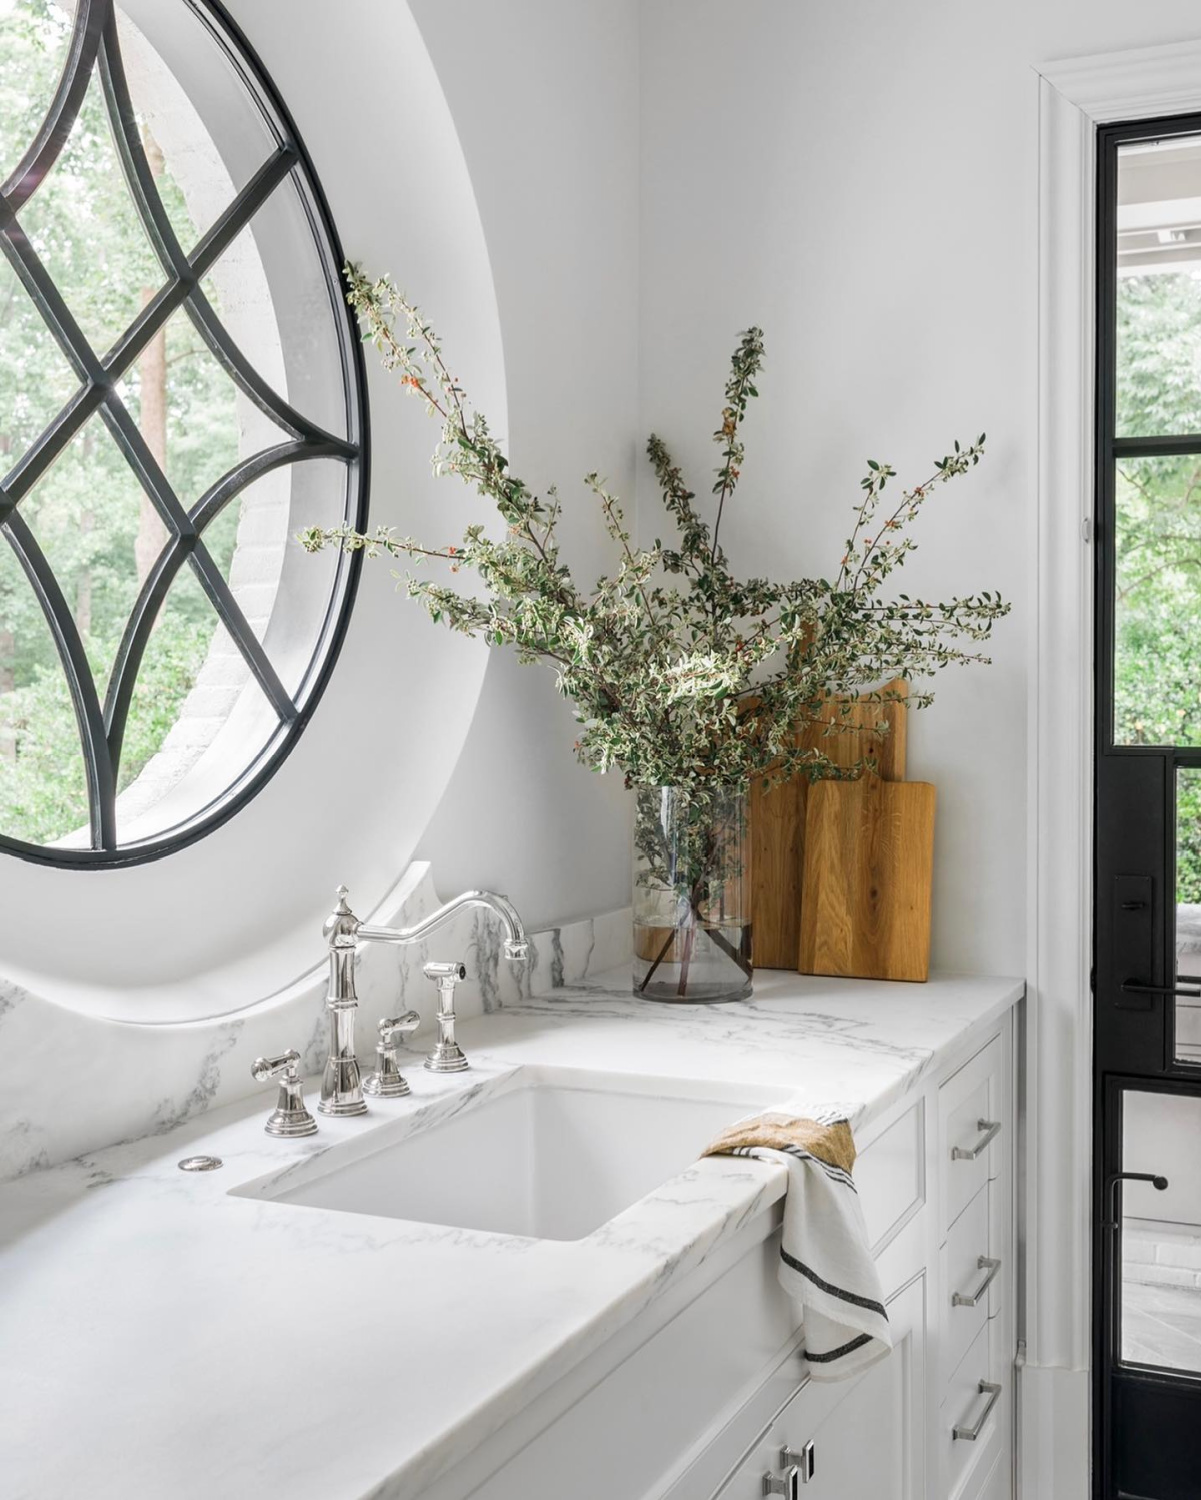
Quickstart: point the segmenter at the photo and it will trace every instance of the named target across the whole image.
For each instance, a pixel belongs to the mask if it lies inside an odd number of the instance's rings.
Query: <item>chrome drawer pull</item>
[[[979,1119],[976,1126],[983,1134],[974,1147],[968,1148],[957,1146],[953,1147],[951,1153],[952,1160],[974,1160],[978,1158],[1002,1129],[1002,1122]]]
[[[978,1386],[978,1394],[989,1396],[984,1408],[975,1424],[971,1426],[956,1424],[952,1431],[953,1440],[977,1441],[983,1427],[999,1398],[1003,1388],[1001,1384],[980,1379]]]
[[[785,1466],[791,1465],[796,1470],[801,1484],[806,1484],[813,1480],[815,1473],[815,1444],[810,1439],[798,1453],[786,1445],[781,1452],[781,1464]]]
[[[954,1292],[951,1299],[952,1305],[956,1307],[976,1307],[1001,1268],[1002,1262],[999,1258],[992,1258],[980,1255],[977,1264],[979,1270],[986,1270],[987,1273],[974,1293]]]
[[[761,1492],[764,1496],[783,1496],[787,1500],[799,1500],[798,1487],[800,1481],[798,1468],[793,1464],[779,1474],[765,1472],[762,1477]]]

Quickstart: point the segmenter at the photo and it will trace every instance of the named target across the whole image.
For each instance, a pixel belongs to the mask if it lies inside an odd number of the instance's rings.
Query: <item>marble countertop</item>
[[[368,1118],[321,1121],[317,1136],[281,1142],[262,1133],[270,1090],[164,1133],[82,1157],[0,1187],[0,1487],[6,1500],[124,1500],[286,1494],[293,1500],[409,1500],[635,1317],[784,1192],[783,1170],[758,1161],[705,1159],[582,1241],[540,1241],[230,1195],[235,1189],[422,1110],[459,1111],[469,1091],[486,1091],[522,1066],[581,1068],[684,1085],[708,1084],[844,1110],[861,1128],[1021,997],[1020,980],[936,977],[927,986],[824,980],[773,972],[757,976],[753,1001],[714,1008],[662,1006],[632,1000],[624,973],[514,1004],[460,1027],[472,1071],[441,1079],[401,1061],[414,1090],[409,1100],[374,1101]],[[223,1170],[187,1175],[175,1164],[193,1152],[221,1156]],[[71,1107],[70,1079],[45,1078],[63,1110]]]

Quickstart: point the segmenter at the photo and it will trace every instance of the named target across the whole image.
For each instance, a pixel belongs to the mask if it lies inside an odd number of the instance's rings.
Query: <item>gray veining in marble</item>
[[[0,1049],[23,1062],[0,1093],[0,1182],[118,1142],[166,1132],[221,1105],[263,1090],[249,1078],[252,1059],[294,1046],[301,1052],[306,1074],[320,1070],[326,1041],[325,966],[319,934],[314,937],[316,964],[311,974],[283,994],[237,1014],[200,1022],[142,1026],[75,1012],[0,977]],[[630,944],[629,912],[618,912],[533,935],[530,964],[517,968],[501,958],[501,932],[491,912],[472,909],[453,919],[428,942],[404,947],[366,945],[358,962],[359,1057],[370,1059],[376,1020],[409,1007],[424,1017],[419,1038],[424,1043],[435,1026],[436,990],[420,971],[428,958],[464,958],[470,974],[456,996],[458,1012],[468,1018],[538,994],[563,981],[576,982],[625,960]],[[397,906],[371,915],[373,920],[405,925],[441,904],[427,864],[415,864],[398,888],[404,895]],[[59,1094],[69,1078],[71,1109],[62,1109]]]
[[[1023,991],[1015,980],[936,978],[924,987],[764,976],[750,1005],[657,1007],[630,997],[624,974],[542,996],[515,994],[461,1028],[473,1071],[445,1078],[412,1069],[410,1098],[375,1102],[365,1119],[323,1120],[317,1137],[279,1142],[262,1133],[266,1100],[220,1102],[195,1067],[168,1108],[180,1117],[170,1132],[93,1151],[0,1187],[0,1488],[5,1500],[117,1500],[282,1494],[293,1500],[415,1500],[456,1465],[640,1317],[658,1315],[668,1295],[774,1206],[787,1174],[773,1163],[730,1158],[700,1160],[579,1241],[556,1242],[299,1206],[254,1195],[263,1183],[288,1182],[331,1150],[354,1154],[465,1111],[530,1068],[604,1073],[655,1093],[726,1099],[773,1098],[810,1113],[839,1101],[864,1137],[873,1119],[942,1065],[969,1054]],[[249,1017],[204,1039],[209,1079],[259,1040]],[[347,1357],[333,1370],[322,1356],[332,1289],[341,1288],[337,1338]],[[199,1151],[223,1157],[222,1172],[182,1174],[176,1160]],[[586,954],[590,938],[565,934],[565,964],[571,968],[570,939]],[[305,1379],[271,1380],[298,1359]]]

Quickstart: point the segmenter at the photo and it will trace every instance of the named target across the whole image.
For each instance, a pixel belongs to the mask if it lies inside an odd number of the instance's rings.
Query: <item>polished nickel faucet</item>
[[[354,976],[355,956],[359,942],[373,941],[407,944],[422,940],[458,912],[469,907],[487,907],[499,917],[506,931],[502,950],[506,959],[516,962],[528,959],[529,945],[520,916],[507,897],[484,891],[466,891],[409,928],[393,928],[363,924],[347,905],[347,887],[337,888],[338,904],[323,926],[329,954],[329,985],[325,1002],[330,1016],[330,1040],[318,1108],[323,1115],[354,1116],[366,1111],[355,1045],[355,1015],[358,1005]]]

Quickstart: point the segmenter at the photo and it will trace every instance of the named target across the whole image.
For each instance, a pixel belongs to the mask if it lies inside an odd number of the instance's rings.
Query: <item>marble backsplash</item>
[[[11,1070],[0,1098],[0,1182],[117,1143],[163,1132],[212,1108],[258,1092],[269,1110],[274,1092],[250,1079],[253,1058],[294,1047],[302,1053],[305,1076],[321,1071],[328,1031],[325,1009],[326,966],[324,960],[308,976],[279,995],[229,1016],[176,1024],[131,1024],[75,1012],[0,977],[0,1051],[21,1066]],[[449,921],[429,942],[402,946],[374,944],[361,948],[355,977],[360,1004],[356,1045],[366,1072],[374,1044],[378,1019],[412,1007],[423,1016],[419,1039],[433,1030],[438,991],[420,971],[430,957],[463,959],[469,975],[456,992],[457,1013],[471,1017],[588,977],[626,961],[630,952],[630,913],[626,910],[532,934],[529,962],[514,966],[501,957],[502,931],[492,912],[471,908]],[[370,914],[373,922],[408,926],[441,904],[427,863],[411,865],[390,904]]]

